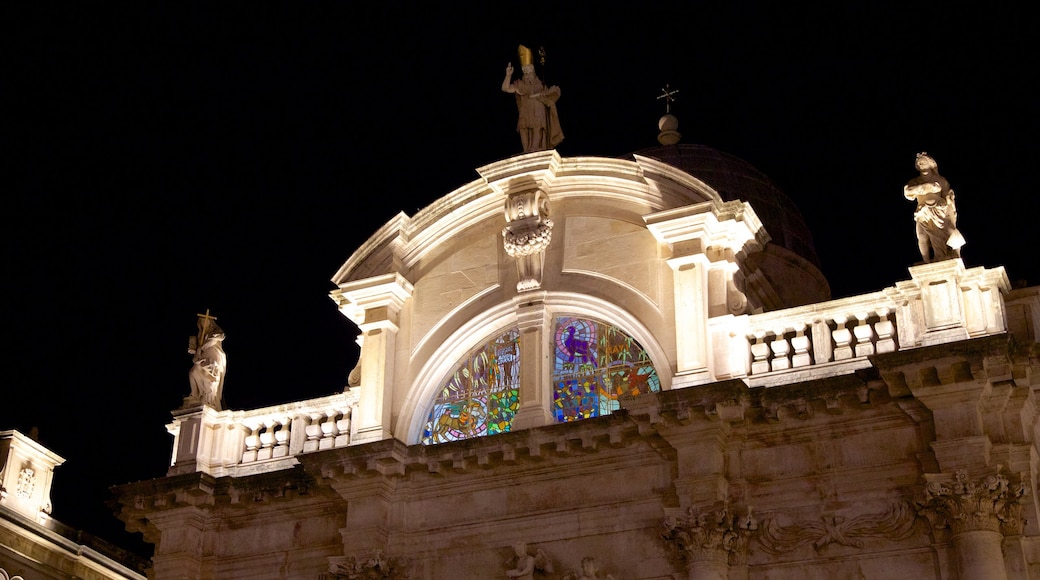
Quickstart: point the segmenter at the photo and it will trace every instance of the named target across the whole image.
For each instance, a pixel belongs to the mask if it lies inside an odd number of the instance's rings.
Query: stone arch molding
[[[399,423],[403,428],[403,440],[410,445],[421,442],[422,430],[433,403],[444,381],[464,357],[484,342],[519,324],[521,317],[517,311],[517,304],[508,301],[490,308],[481,315],[468,320],[449,335],[427,360],[417,375],[402,406]],[[663,347],[648,326],[634,315],[616,304],[589,295],[566,292],[547,292],[542,295],[540,317],[545,340],[551,335],[553,320],[558,315],[585,317],[600,320],[617,326],[625,331],[647,351],[657,370],[663,391],[671,387],[672,365]],[[551,400],[552,383],[546,375],[538,380],[543,396]]]

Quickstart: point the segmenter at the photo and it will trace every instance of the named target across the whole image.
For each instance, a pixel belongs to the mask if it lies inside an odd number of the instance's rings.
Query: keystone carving
[[[547,195],[540,190],[535,189],[522,192],[509,194],[505,203],[505,215],[506,225],[502,232],[505,252],[517,260],[518,276],[517,290],[521,292],[540,288],[544,261],[544,253],[551,242],[553,223],[549,216],[549,201]]]

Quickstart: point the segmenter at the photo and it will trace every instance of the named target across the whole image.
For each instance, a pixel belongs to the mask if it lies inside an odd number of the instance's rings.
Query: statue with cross
[[[188,353],[193,355],[193,365],[188,374],[192,393],[185,400],[186,405],[202,404],[221,410],[222,391],[227,362],[227,357],[221,345],[226,335],[216,323],[208,308],[204,314],[197,314],[198,335],[189,337]]]

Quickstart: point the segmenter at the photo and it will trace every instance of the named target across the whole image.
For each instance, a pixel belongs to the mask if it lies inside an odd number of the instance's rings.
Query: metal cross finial
[[[659,100],[664,98],[666,102],[666,113],[670,113],[670,107],[671,103],[677,100],[674,96],[679,92],[678,89],[670,90],[670,85],[666,84],[662,90],[662,94],[656,98]]]
[[[199,328],[200,332],[198,338],[200,346],[205,339],[209,328],[210,321],[214,321],[218,318],[210,315],[210,311],[208,308],[204,314],[197,314],[200,323]]]

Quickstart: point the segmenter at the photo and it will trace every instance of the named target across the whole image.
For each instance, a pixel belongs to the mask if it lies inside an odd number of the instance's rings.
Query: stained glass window
[[[433,444],[495,434],[509,431],[515,414],[519,406],[519,330],[514,328],[482,346],[461,363],[444,384],[434,404],[423,431],[422,444]]]
[[[653,364],[644,348],[624,331],[615,326],[586,318],[560,317],[555,319],[554,332],[554,358],[552,376],[554,387],[554,413],[557,422],[574,421],[608,414],[620,408],[618,397],[625,394],[635,395],[660,391],[660,381]]]

